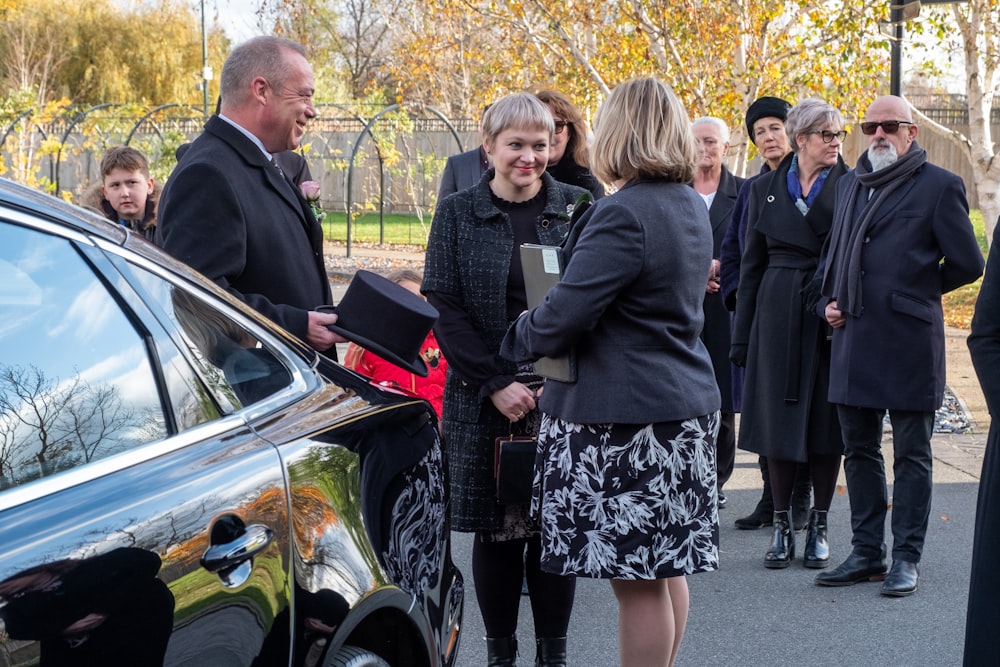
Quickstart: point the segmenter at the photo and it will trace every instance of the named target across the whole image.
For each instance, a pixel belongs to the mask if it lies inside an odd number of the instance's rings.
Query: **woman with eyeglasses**
[[[828,566],[827,514],[835,491],[843,449],[836,408],[827,401],[830,355],[827,325],[810,311],[818,296],[818,284],[813,280],[821,250],[832,223],[837,180],[848,171],[839,153],[846,134],[841,114],[822,99],[808,99],[791,109],[784,124],[793,151],[775,169],[752,183],[745,251],[742,258],[731,353],[732,362],[746,367],[739,446],[767,458],[774,510],[772,539],[764,557],[765,568],[788,568],[796,552],[790,513],[797,464],[807,462],[814,491],[803,553],[803,566],[820,569]]]
[[[605,193],[604,187],[589,169],[590,162],[588,138],[589,126],[579,110],[565,94],[548,88],[534,94],[549,108],[555,123],[555,132],[550,150],[547,172],[557,181],[584,188],[591,192],[594,199],[602,198]]]
[[[540,100],[528,92],[506,96],[489,107],[482,119],[483,144],[492,163],[477,185],[450,195],[437,205],[428,240],[422,290],[441,315],[434,329],[449,366],[445,387],[442,422],[450,475],[450,515],[453,530],[475,533],[472,552],[472,575],[486,633],[489,666],[514,665],[518,651],[516,636],[523,578],[527,580],[536,640],[536,666],[565,667],[568,626],[574,597],[575,579],[541,571],[539,523],[529,515],[528,504],[502,504],[497,500],[494,473],[494,442],[499,437],[511,435],[537,436],[541,416],[535,405],[543,383],[530,364],[519,365],[499,357],[500,343],[511,322],[527,307],[520,244],[559,245],[568,231],[568,210],[586,190],[558,182],[545,172],[555,128],[552,115]]]

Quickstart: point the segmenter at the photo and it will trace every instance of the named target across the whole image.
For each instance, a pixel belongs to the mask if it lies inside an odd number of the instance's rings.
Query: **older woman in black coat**
[[[540,416],[535,404],[542,383],[530,364],[518,365],[499,357],[500,342],[511,322],[527,307],[519,250],[521,243],[558,245],[568,232],[568,211],[585,190],[557,182],[545,172],[555,126],[550,112],[534,95],[523,93],[508,96],[491,105],[482,119],[484,144],[493,164],[476,186],[450,195],[438,204],[429,236],[422,290],[441,314],[434,331],[449,363],[443,406],[443,425],[450,476],[452,529],[476,533],[472,558],[476,594],[486,629],[489,665],[513,665],[517,651],[515,638],[522,581],[526,576],[533,614],[538,665],[566,665],[566,637],[576,580],[541,572],[538,523],[530,518],[527,505],[502,505],[497,500],[493,474],[494,440],[501,435],[537,435]]]
[[[725,507],[726,501],[723,488],[733,472],[736,450],[734,376],[729,358],[731,339],[731,318],[722,296],[720,286],[721,258],[721,246],[730,224],[739,190],[745,179],[733,175],[725,166],[724,159],[728,151],[730,134],[728,126],[720,118],[700,117],[692,123],[697,149],[693,186],[707,206],[713,235],[713,258],[704,301],[705,321],[702,338],[711,356],[722,403],[719,434],[716,442],[718,503],[720,508]]]
[[[810,311],[807,294],[816,270],[820,252],[832,222],[837,179],[847,171],[839,152],[845,134],[841,114],[823,100],[809,99],[790,110],[785,125],[793,150],[776,169],[752,183],[745,253],[742,258],[732,346],[732,361],[746,366],[739,446],[767,457],[774,507],[773,540],[763,559],[766,568],[787,568],[796,553],[790,518],[791,499],[797,462],[808,461],[814,489],[814,506],[811,510],[802,564],[820,569],[828,566],[827,513],[834,494],[843,449],[836,409],[827,401],[830,349],[826,324]]]

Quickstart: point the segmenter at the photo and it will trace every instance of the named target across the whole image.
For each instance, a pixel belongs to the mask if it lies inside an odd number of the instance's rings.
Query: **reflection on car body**
[[[307,347],[167,256],[115,226],[41,194],[0,180],[0,628],[0,665],[328,665],[347,656],[363,656],[364,664],[451,665],[455,658],[463,604],[463,582],[450,557],[445,471],[436,420],[427,403],[382,391]]]

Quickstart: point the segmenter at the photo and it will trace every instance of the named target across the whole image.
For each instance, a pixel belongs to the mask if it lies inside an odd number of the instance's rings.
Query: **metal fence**
[[[471,119],[449,119],[429,106],[416,104],[403,107],[350,107],[343,105],[322,105],[302,143],[314,178],[322,184],[322,207],[334,211],[375,211],[430,214],[435,206],[438,183],[446,157],[478,144],[478,121]],[[84,110],[72,110],[45,120],[26,110],[0,122],[3,175],[25,182],[34,182],[56,193],[78,198],[98,178],[100,156],[111,146],[129,144],[146,154],[160,180],[166,179],[175,163],[175,148],[194,139],[202,130],[205,119],[196,108],[167,104],[146,110],[107,104]],[[970,164],[958,148],[924,129],[919,138],[931,161],[963,177],[973,208],[979,204]],[[935,96],[915,100],[922,112],[935,121],[964,133],[968,127],[968,115],[963,96]],[[845,160],[852,165],[867,145],[860,131],[852,131],[844,145]],[[1000,132],[1000,109],[993,109],[993,132]]]

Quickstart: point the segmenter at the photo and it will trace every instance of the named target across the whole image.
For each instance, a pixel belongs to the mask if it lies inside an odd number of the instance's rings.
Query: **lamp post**
[[[890,0],[890,20],[887,26],[882,26],[883,32],[890,37],[890,94],[901,97],[901,73],[902,45],[904,33],[904,24],[908,21],[915,19],[919,14],[921,5],[942,4],[948,4],[968,1],[966,0]]]
[[[205,0],[200,0],[201,18],[202,56],[203,63],[202,74],[203,110],[204,115],[208,117],[209,101],[208,81],[212,79],[212,71],[208,64],[208,58],[207,39],[205,15]]]

